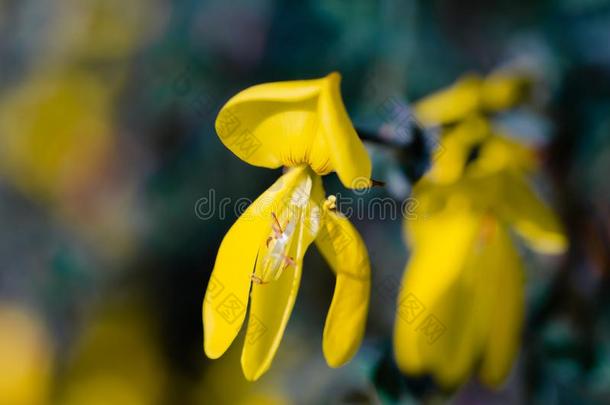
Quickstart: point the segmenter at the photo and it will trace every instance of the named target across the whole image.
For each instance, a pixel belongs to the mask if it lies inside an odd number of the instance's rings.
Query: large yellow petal
[[[480,92],[482,81],[480,77],[475,75],[467,75],[448,88],[440,90],[428,96],[416,103],[415,108],[415,115],[424,125],[434,125],[451,123],[465,118],[469,115],[478,111],[480,107]]]
[[[271,231],[271,214],[303,179],[307,178],[309,172],[306,167],[300,167],[289,171],[281,177],[252,204],[248,208],[229,230],[221,243],[203,304],[204,347],[208,358],[219,358],[230,345],[239,331],[245,317],[252,276],[258,251],[262,242]]]
[[[222,142],[241,159],[253,165],[271,168],[309,164],[315,172],[321,175],[335,170],[345,187],[365,187],[371,173],[371,162],[362,143],[359,139],[348,116],[342,101],[340,91],[340,76],[335,72],[321,79],[270,83],[254,86],[239,93],[228,101],[221,110],[216,121],[216,130]]]
[[[472,249],[480,224],[480,216],[471,212],[467,202],[456,196],[448,203],[448,207],[432,216],[416,218],[410,221],[418,224],[407,224],[407,235],[416,241],[404,275],[399,294],[394,336],[394,349],[399,368],[405,372],[415,374],[435,371],[438,366],[443,364],[443,360],[452,356],[451,352],[455,345],[452,335],[459,334],[459,329],[463,326],[454,324],[452,309],[456,304],[454,300],[444,301],[447,296],[461,281],[462,273]]]
[[[445,325],[447,338],[439,340],[439,349],[444,355],[438,358],[432,369],[437,381],[446,388],[454,388],[464,383],[470,376],[475,366],[480,360],[483,351],[487,343],[491,328],[498,322],[496,307],[501,304],[504,272],[513,271],[519,273],[520,269],[513,266],[514,260],[506,260],[506,244],[511,248],[505,229],[493,216],[487,214],[482,217],[471,251],[459,278],[431,310],[438,318],[448,320]]]
[[[322,226],[315,241],[318,248],[336,275],[336,281],[335,290],[324,328],[323,341],[323,350],[327,363],[332,367],[338,367],[350,360],[360,345],[364,334],[370,294],[370,267],[368,255],[365,245],[357,231],[347,218],[331,210],[325,210]]]
[[[497,236],[491,247],[493,260],[489,262],[490,266],[488,270],[496,272],[496,284],[490,287],[495,298],[489,305],[493,311],[489,321],[489,332],[483,354],[480,375],[481,380],[486,384],[495,387],[502,384],[510,370],[518,350],[524,314],[524,285],[522,265],[518,255],[513,246],[509,236],[502,230]]]
[[[502,178],[506,192],[499,204],[498,211],[512,226],[517,233],[524,238],[533,249],[545,253],[562,253],[567,247],[567,240],[561,224],[554,213],[535,193],[520,174],[510,171],[506,171]]]
[[[323,192],[321,180],[317,175],[306,175],[286,198],[287,202],[278,207],[278,219],[285,232],[289,225],[282,225],[288,221],[293,221],[295,235],[286,246],[285,256],[286,262],[283,270],[276,279],[268,282],[252,284],[251,303],[246,338],[242,353],[241,362],[245,377],[249,380],[256,380],[269,368],[278,348],[294,305],[300,281],[302,261],[306,250],[316,236],[319,226],[319,207],[315,202]],[[256,274],[258,274],[266,256],[271,253],[275,242],[271,243],[268,249],[265,241],[259,252]]]

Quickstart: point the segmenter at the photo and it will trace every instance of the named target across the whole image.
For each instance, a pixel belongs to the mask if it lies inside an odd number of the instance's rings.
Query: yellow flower
[[[131,294],[129,299],[113,297],[103,307],[98,309],[82,333],[71,347],[71,353],[57,391],[57,399],[53,402],[62,405],[97,404],[138,405],[160,404],[167,393],[168,382],[167,367],[159,346],[158,333],[143,303]]]
[[[526,75],[508,71],[497,71],[484,78],[471,74],[465,76],[449,87],[434,93],[417,103],[415,107],[415,114],[425,125],[446,124],[461,120],[472,114],[487,112],[496,112],[508,109],[514,106],[523,99],[531,79]]]
[[[29,195],[45,200],[57,200],[76,193],[97,176],[112,150],[114,141],[109,123],[110,119],[110,102],[109,91],[92,75],[74,72],[66,73],[38,73],[24,83],[14,87],[0,99],[0,176],[7,177],[21,190]]]
[[[111,171],[116,169],[115,160],[120,159],[117,131],[112,124],[112,106],[115,87],[94,74],[76,69],[60,69],[49,71],[38,71],[22,82],[7,90],[0,98],[0,178],[28,197],[43,203],[50,211],[100,250],[104,254],[119,258],[129,256],[134,246],[134,230],[131,222],[126,220],[132,199],[131,190],[128,186],[131,179],[111,176]],[[100,198],[99,189],[104,187],[104,198]]]
[[[399,295],[394,337],[395,354],[400,369],[411,374],[431,373],[443,387],[451,388],[463,383],[476,369],[482,381],[491,387],[501,384],[510,370],[518,348],[524,309],[524,292],[522,264],[509,232],[518,233],[532,249],[545,253],[558,253],[565,250],[567,242],[556,216],[535,194],[525,179],[525,172],[533,168],[535,161],[532,151],[507,138],[495,133],[476,107],[466,106],[469,94],[480,102],[480,93],[465,91],[466,86],[475,87],[470,77],[445,93],[435,94],[415,108],[429,120],[433,113],[431,105],[439,110],[438,122],[457,119],[457,123],[444,134],[431,171],[414,187],[413,196],[418,203],[415,214],[405,221],[405,232],[411,251]]]
[[[52,381],[53,359],[52,342],[43,322],[37,314],[18,305],[2,302],[0,306],[0,356],[0,404],[32,405],[49,403],[50,390]]]
[[[334,73],[322,79],[263,84],[246,89],[235,96],[222,108],[216,122],[216,129],[223,143],[242,160],[254,165],[272,168],[285,166],[289,169],[243,213],[223,239],[203,303],[204,347],[209,358],[218,358],[226,351],[238,333],[244,321],[249,301],[249,318],[241,360],[243,372],[247,379],[256,380],[268,369],[277,350],[295,301],[301,275],[302,260],[308,246],[314,241],[336,275],[337,280],[323,335],[323,351],[329,365],[336,368],[348,361],[358,348],[363,335],[369,298],[370,270],[367,251],[357,231],[345,217],[335,211],[334,195],[326,199],[320,176],[335,170],[343,184],[349,187],[366,187],[370,185],[371,162],[351,123],[341,100],[338,74]]]
[[[486,115],[508,109],[516,105],[523,99],[530,80],[527,76],[508,71],[497,71],[484,78],[472,74],[467,75],[448,88],[436,92],[418,102],[414,107],[415,116],[426,126],[444,125],[440,146],[433,151],[433,164],[427,176],[436,182],[445,184],[454,182],[462,176],[467,162],[473,158],[473,151],[479,152],[479,146],[483,145],[486,149],[484,159],[475,160],[475,168],[469,166],[470,173],[474,175],[485,175],[509,166],[525,169],[532,169],[536,163],[534,153],[524,146],[505,137],[491,135],[502,135],[486,120]]]
[[[214,362],[205,368],[201,379],[193,388],[189,396],[190,401],[187,403],[200,404],[208,403],[215,404],[260,405],[288,405],[292,403],[289,394],[289,390],[285,389],[283,382],[286,365],[290,365],[292,360],[290,354],[287,360],[280,357],[276,360],[276,367],[269,371],[269,378],[256,384],[252,384],[240,375],[240,366],[239,362],[240,350],[236,347],[230,347],[222,358]],[[226,385],[229,380],[231,384],[231,389],[227,390]]]
[[[426,176],[430,180],[439,184],[450,184],[460,179],[468,169],[468,176],[478,177],[489,175],[504,169],[517,170],[532,170],[536,165],[536,159],[533,151],[503,135],[496,132],[482,115],[474,114],[445,130],[440,141],[440,146],[433,151],[433,164]]]

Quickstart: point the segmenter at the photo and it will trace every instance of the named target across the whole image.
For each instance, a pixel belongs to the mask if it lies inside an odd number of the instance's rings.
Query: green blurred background
[[[507,1],[383,1],[57,0],[0,0],[0,404],[34,404],[415,403],[607,403],[610,399],[610,1],[604,0]],[[472,381],[456,392],[441,392],[430,379],[400,376],[391,358],[390,344],[397,287],[408,256],[398,220],[352,218],[369,247],[373,273],[372,299],[365,341],[356,358],[342,369],[330,370],[324,362],[321,347],[322,329],[335,278],[316,251],[309,252],[297,304],[271,371],[255,384],[245,382],[239,366],[239,343],[219,361],[205,359],[202,346],[201,304],[220,241],[239,213],[202,219],[198,204],[214,190],[216,198],[255,198],[276,179],[279,172],[247,166],[222,145],[214,131],[214,118],[221,105],[236,92],[255,83],[321,77],[332,71],[341,71],[343,97],[353,120],[360,128],[376,128],[384,122],[379,106],[388,98],[408,103],[449,84],[468,71],[484,74],[511,63],[526,64],[541,80],[545,110],[505,117],[506,123],[527,142],[539,146],[544,167],[540,189],[560,215],[569,233],[570,249],[563,257],[540,257],[524,250],[528,283],[527,323],[521,352],[505,388],[493,392]],[[365,197],[405,198],[410,188],[408,169],[373,144],[374,177],[389,184]],[[329,191],[349,195],[332,175],[326,182]]]

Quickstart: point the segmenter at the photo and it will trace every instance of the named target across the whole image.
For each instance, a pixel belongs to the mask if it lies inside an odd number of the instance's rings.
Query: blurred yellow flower
[[[61,74],[39,74],[6,94],[0,101],[0,174],[9,177],[16,186],[29,195],[48,201],[57,200],[78,192],[90,182],[100,172],[110,153],[113,141],[110,125],[110,104],[108,88],[91,75],[75,72]]]
[[[474,74],[466,75],[451,86],[430,95],[419,102],[415,107],[415,113],[418,119],[426,125],[447,124],[461,120],[473,114],[478,114],[486,112],[497,112],[511,108],[521,101],[527,93],[531,79],[526,75],[515,72],[501,70],[491,74],[484,78]]]
[[[0,304],[0,367],[0,404],[23,405],[37,405],[49,403],[49,389],[51,380],[52,354],[52,344],[42,322],[34,313],[14,305]]]
[[[337,277],[335,291],[324,329],[323,342],[324,355],[330,366],[337,367],[348,361],[358,348],[363,335],[369,299],[370,269],[366,248],[356,230],[345,217],[336,212],[334,195],[326,199],[320,176],[336,170],[343,184],[349,187],[370,187],[371,162],[351,123],[341,100],[338,74],[334,73],[322,79],[264,84],[249,88],[236,95],[222,108],[216,122],[216,129],[223,143],[241,159],[251,164],[271,168],[286,166],[288,171],[249,207],[231,228],[221,244],[203,304],[204,344],[206,354],[211,358],[218,358],[227,350],[241,328],[249,302],[249,318],[241,361],[244,374],[248,380],[256,380],[268,369],[277,350],[295,301],[301,275],[302,260],[307,248],[314,240]]]
[[[204,370],[201,381],[194,387],[190,395],[190,403],[197,404],[209,403],[216,404],[257,405],[286,405],[292,403],[281,382],[282,378],[281,366],[269,371],[269,378],[256,384],[251,383],[242,377],[239,362],[240,351],[234,346],[229,348],[222,358],[208,365]],[[231,389],[227,390],[227,381],[231,381]],[[277,360],[286,362],[286,359],[278,358]]]
[[[453,87],[424,99],[416,108],[422,120],[430,124],[458,120],[443,135],[430,172],[414,187],[413,196],[419,203],[413,216],[405,221],[405,233],[411,252],[399,295],[394,337],[395,354],[400,369],[411,374],[431,373],[443,387],[451,388],[463,383],[476,368],[482,381],[491,387],[501,384],[510,370],[518,348],[524,309],[524,288],[522,264],[508,231],[515,231],[534,249],[544,253],[559,253],[565,250],[567,242],[560,224],[552,211],[537,197],[525,179],[525,173],[535,166],[535,157],[529,149],[495,132],[481,114],[481,104],[495,108],[510,106],[516,97],[499,78],[484,83],[470,76]],[[491,87],[484,98],[481,92],[485,86]]]
[[[58,403],[65,405],[78,405],[82,404],[151,405],[163,403],[167,378],[163,357],[159,350],[154,328],[139,303],[118,300],[90,320],[91,324],[86,328],[74,347],[71,361],[68,366],[67,372],[60,386]]]
[[[105,67],[105,82],[111,86],[115,78],[111,78],[107,73],[112,72],[124,77],[128,61],[139,48],[162,30],[167,20],[167,13],[159,0],[134,0],[127,2],[116,0],[56,0],[53,5],[52,13],[41,31],[32,34],[32,39],[36,39],[39,46],[34,56],[36,67],[83,66],[91,67],[103,63]],[[45,36],[37,39],[40,33]],[[82,65],[84,60],[88,65]]]
[[[121,87],[125,84],[132,56],[163,24],[163,14],[156,1],[135,0],[127,3],[116,0],[57,0],[42,27],[25,38],[24,48],[37,50],[26,58],[30,64],[22,81],[14,82],[0,94],[0,177],[29,198],[40,202],[67,225],[86,238],[89,245],[115,260],[124,258],[133,252],[135,227],[132,210],[134,190],[132,182],[137,175],[131,160],[129,173],[122,173],[121,153],[125,150],[116,135],[122,130],[115,123],[115,107]]]
[[[112,106],[115,89],[93,74],[78,70],[59,70],[38,73],[7,91],[0,100],[0,176],[26,196],[47,206],[70,227],[75,229],[105,254],[118,258],[126,256],[133,246],[134,224],[127,219],[131,195],[126,186],[129,182],[129,176],[117,177],[111,171],[118,169],[116,164],[118,145],[113,120]],[[104,189],[103,198],[100,198],[100,189]]]

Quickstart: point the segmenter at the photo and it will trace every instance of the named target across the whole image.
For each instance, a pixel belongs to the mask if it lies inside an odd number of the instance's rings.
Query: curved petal
[[[267,284],[253,284],[251,299],[251,305],[245,342],[241,358],[242,370],[247,380],[255,381],[268,370],[281,341],[294,304],[300,283],[302,261],[297,261],[294,265],[287,268],[277,280]]]
[[[275,168],[303,163],[311,164],[308,156],[313,145],[328,154],[327,146],[320,137],[316,117],[316,101],[320,91],[320,80],[297,81],[266,83],[249,88],[232,97],[221,109],[215,123],[216,130],[221,141],[239,158],[252,165],[271,168]],[[302,160],[299,162],[293,161],[295,157]]]
[[[498,242],[506,232],[492,215],[484,215],[481,219],[474,242],[460,276],[438,303],[429,310],[439,318],[448,320],[443,325],[446,329],[446,339],[439,339],[438,345],[443,346],[440,350],[445,354],[443,358],[438,358],[432,370],[439,384],[447,388],[454,388],[464,383],[470,376],[486,345],[492,323],[496,322],[494,309],[501,297],[501,282],[500,273],[508,269],[503,267],[504,263],[497,263],[504,258],[498,248]]]
[[[448,88],[440,90],[428,96],[416,103],[415,108],[415,116],[426,125],[434,125],[451,123],[462,119],[479,110],[480,106],[480,92],[482,81],[480,77],[476,75],[467,75]]]
[[[352,187],[355,182],[360,187],[366,187],[371,173],[371,162],[349,119],[340,95],[340,76],[335,72],[322,79],[268,83],[252,87],[241,92],[229,100],[221,110],[216,121],[216,130],[222,142],[241,159],[252,165],[271,168],[309,164],[317,174],[325,174],[336,170],[345,187]],[[366,179],[356,182],[357,177]]]
[[[248,208],[233,225],[225,236],[220,246],[213,271],[206,292],[202,312],[204,331],[204,347],[206,355],[211,358],[218,358],[226,351],[241,328],[245,315],[253,270],[261,243],[269,233],[271,213],[289,193],[293,191],[297,183],[307,176],[307,168],[301,167],[292,170],[282,176],[252,204]]]
[[[498,235],[492,247],[493,253],[493,261],[489,262],[490,266],[496,273],[496,284],[490,287],[495,298],[491,306],[493,311],[489,321],[489,332],[482,356],[482,362],[480,372],[480,379],[489,386],[496,387],[502,384],[512,367],[513,362],[518,350],[524,314],[524,300],[525,302],[523,271],[520,259],[512,244],[509,236],[503,230]]]
[[[480,216],[473,214],[464,206],[453,203],[451,207],[430,217],[414,219],[413,222],[418,222],[417,226],[407,226],[407,234],[414,232],[413,238],[417,241],[407,266],[400,289],[394,335],[394,348],[398,366],[403,372],[415,374],[438,371],[438,367],[447,367],[446,359],[451,357],[463,325],[456,324],[453,311],[456,307],[455,300],[451,299],[451,291],[455,297],[466,294],[455,295],[455,289],[460,288],[462,273],[469,259],[480,224]],[[458,316],[460,321],[464,320],[464,316]]]
[[[333,211],[325,210],[322,226],[315,241],[318,248],[336,275],[336,285],[331,305],[326,320],[323,336],[323,350],[327,363],[332,367],[338,367],[349,361],[356,352],[363,338],[366,322],[370,293],[370,268],[369,259],[366,247],[359,234],[347,218]]]
[[[320,95],[318,111],[321,119],[321,123],[326,142],[331,152],[330,157],[333,168],[344,186],[350,188],[361,188],[370,187],[370,180],[372,165],[366,149],[360,140],[343,105],[340,92],[340,75],[335,73],[328,76]]]
[[[512,363],[516,350],[522,317],[523,299],[521,265],[507,232],[492,214],[479,215],[459,200],[448,203],[445,209],[430,216],[413,220],[417,224],[407,224],[407,235],[416,242],[401,287],[394,339],[397,362],[402,371],[415,374],[431,373],[439,384],[448,389],[455,388],[466,380],[482,356],[490,358],[481,370],[482,379],[489,385],[496,385],[502,382]]]
[[[314,197],[323,194],[321,180],[317,175],[303,177],[297,186],[292,190],[291,194],[286,196],[289,203],[282,204],[278,209],[278,219],[281,225],[287,221],[293,221],[295,237],[286,246],[285,256],[286,262],[282,272],[275,277],[273,281],[262,283],[252,283],[251,304],[245,343],[243,349],[241,359],[242,369],[246,378],[252,381],[256,380],[269,368],[278,348],[294,305],[300,282],[302,262],[305,252],[317,233],[319,225],[319,207],[311,201]],[[257,264],[256,274],[260,274],[260,269],[263,265],[266,255],[273,253],[264,242],[261,247]],[[288,225],[284,225],[285,231]]]
[[[252,86],[240,92],[229,100],[223,108],[224,109],[233,107],[239,104],[250,102],[283,102],[292,103],[306,100],[316,96],[320,90],[320,81],[324,79],[315,79],[313,80],[303,80],[285,81],[266,83]]]
[[[545,253],[562,253],[567,247],[567,239],[560,223],[553,211],[537,196],[524,179],[518,173],[506,172],[503,177],[506,193],[499,208],[502,215],[519,235],[523,237],[533,249]]]

